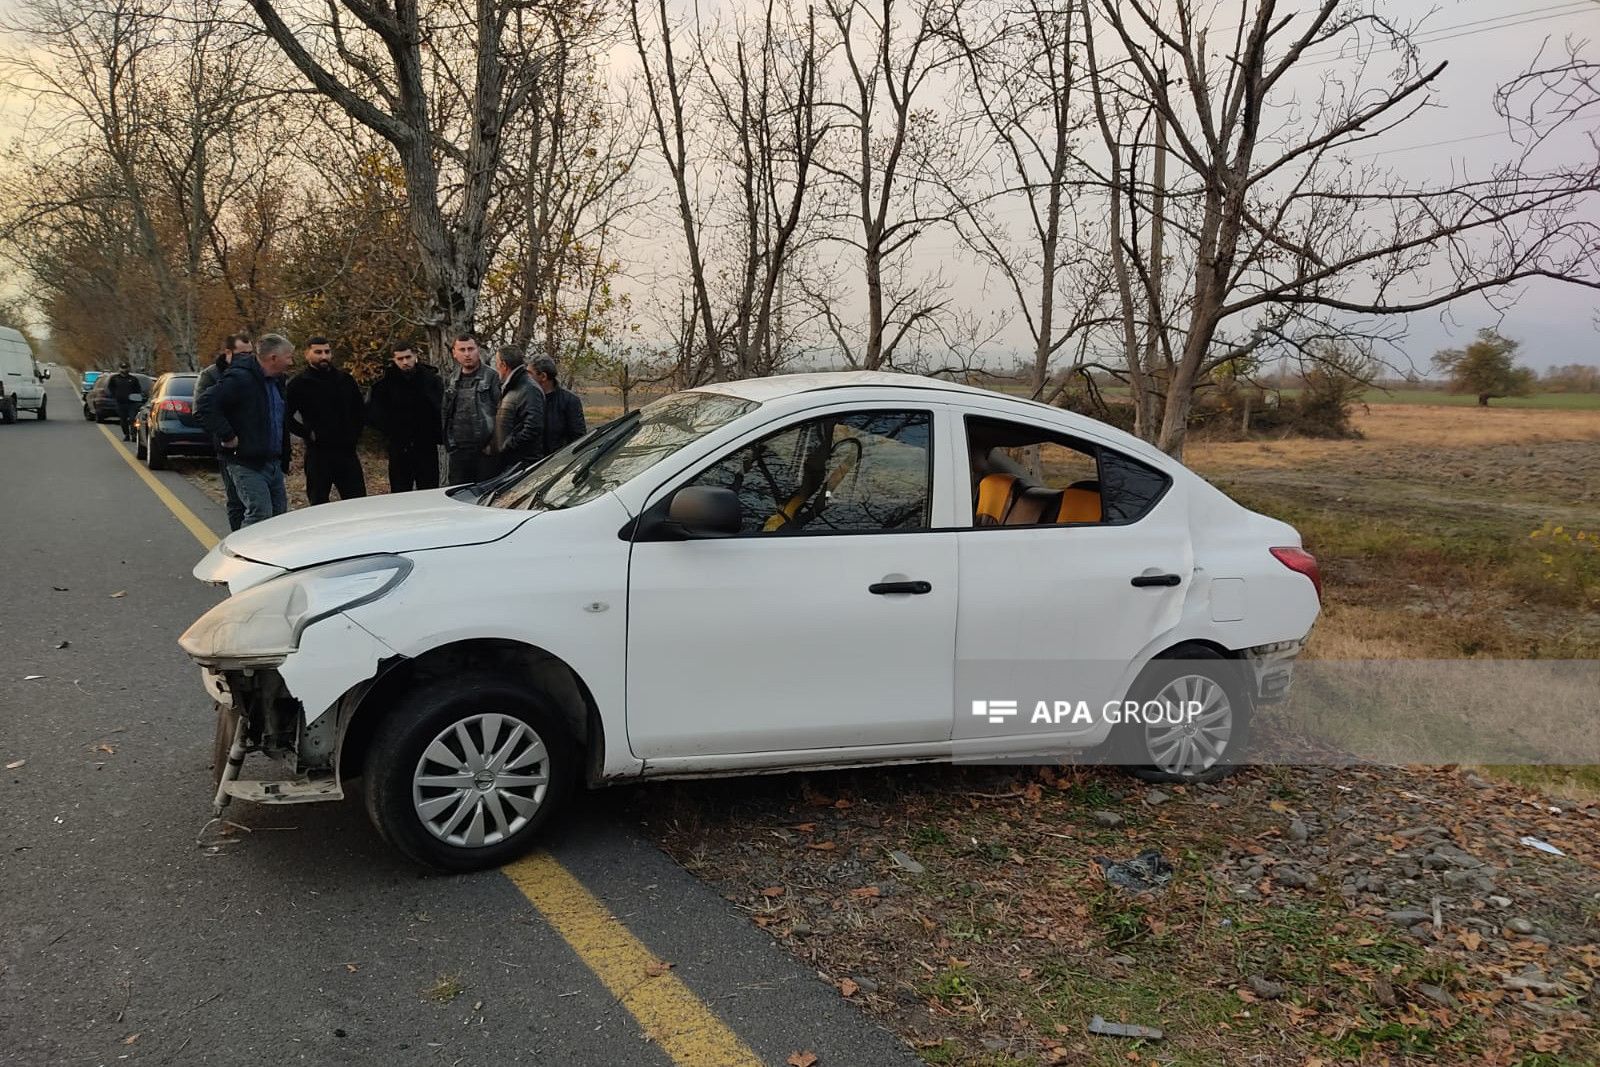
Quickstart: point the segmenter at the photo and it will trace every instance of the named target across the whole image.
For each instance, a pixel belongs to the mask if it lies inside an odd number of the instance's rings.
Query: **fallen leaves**
[[[645,969],[647,976],[653,978],[665,976],[674,967],[673,963],[665,961],[655,961],[646,965]]]
[[[791,1067],[814,1067],[818,1062],[818,1058],[814,1052],[808,1051],[795,1051],[784,1062]]]
[[[859,991],[860,987],[858,983],[849,978],[842,978],[837,984],[841,994],[844,998],[849,998],[853,996]]]

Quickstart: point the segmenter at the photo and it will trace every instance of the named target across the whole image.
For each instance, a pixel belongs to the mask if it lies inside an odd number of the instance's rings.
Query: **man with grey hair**
[[[498,348],[495,359],[495,368],[502,382],[501,397],[497,412],[495,430],[495,450],[504,469],[535,461],[544,456],[544,407],[542,395],[528,374],[522,350],[514,346]]]
[[[544,394],[544,454],[550,454],[583,437],[587,432],[582,402],[574,392],[561,386],[557,379],[557,366],[554,360],[547,356],[534,360],[532,366],[532,377]]]
[[[255,355],[236,354],[215,384],[200,396],[196,405],[196,417],[215,440],[229,477],[243,505],[241,529],[288,511],[284,476],[290,468],[290,443],[282,378],[294,360],[294,345],[281,334],[266,334],[257,341]]]

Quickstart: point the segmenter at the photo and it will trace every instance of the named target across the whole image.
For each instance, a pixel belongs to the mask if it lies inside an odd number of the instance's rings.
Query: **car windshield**
[[[487,485],[479,503],[501,508],[566,508],[580,505],[624,484],[687,445],[758,406],[754,402],[714,393],[683,392],[660,399],[606,424],[507,480]]]

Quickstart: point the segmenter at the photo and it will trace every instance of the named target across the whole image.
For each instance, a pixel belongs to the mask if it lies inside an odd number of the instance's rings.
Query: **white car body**
[[[298,713],[300,766],[337,775],[362,715],[383,715],[383,677],[457,649],[515,656],[583,732],[588,783],[649,776],[682,776],[1001,756],[1020,742],[956,729],[957,665],[1006,661],[1051,663],[1112,665],[1092,686],[1096,696],[1121,697],[1154,656],[1196,642],[1248,663],[1260,688],[1287,685],[1285,661],[1298,652],[1320,609],[1314,582],[1273,557],[1269,548],[1301,545],[1293,527],[1247,510],[1152,446],[1093,419],[1005,395],[915,376],[866,372],[787,376],[706,386],[697,391],[749,401],[752,408],[590,501],[562,510],[518,510],[480,505],[439,489],[310,507],[234,533],[197,565],[195,575],[239,594],[317,564],[382,555],[405,559],[410,571],[390,590],[308,624],[292,650],[202,652],[187,634],[184,647],[205,667],[208,691],[226,703],[241,689],[243,672],[275,671]],[[713,463],[778,430],[825,415],[867,411],[922,412],[931,431],[931,509],[924,530],[629,541],[628,526]],[[974,476],[965,436],[974,417],[1059,435],[1160,471],[1171,483],[1142,517],[1126,523],[973,527]],[[869,584],[910,579],[930,583],[927,595],[868,595]],[[1098,745],[1110,729],[1102,724],[1060,730],[1071,747]],[[320,799],[341,794],[325,782],[306,791],[285,783],[279,798]],[[1129,578],[1159,573],[1175,585],[1133,588]]]

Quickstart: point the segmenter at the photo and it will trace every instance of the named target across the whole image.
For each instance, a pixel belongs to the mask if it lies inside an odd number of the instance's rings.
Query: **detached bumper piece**
[[[1252,669],[1254,684],[1254,701],[1259,704],[1279,703],[1287,699],[1292,683],[1294,662],[1305,646],[1305,639],[1294,641],[1285,641],[1259,646],[1246,650],[1245,661]]]

